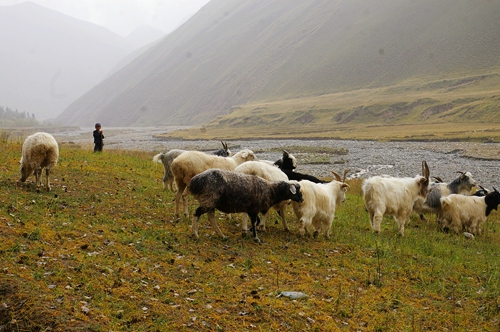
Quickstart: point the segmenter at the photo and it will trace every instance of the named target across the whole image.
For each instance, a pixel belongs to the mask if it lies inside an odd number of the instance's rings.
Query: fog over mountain
[[[98,84],[67,107],[57,120],[64,124],[91,125],[98,119],[110,126],[152,125],[180,125],[201,124],[214,118],[231,112],[232,107],[250,102],[276,100],[318,95],[369,87],[380,87],[416,79],[432,79],[497,70],[500,65],[500,30],[497,25],[500,20],[500,0],[418,0],[356,0],[344,1],[306,0],[272,1],[258,0],[212,0],[186,22],[133,61]],[[59,83],[59,78],[52,69],[52,75]]]
[[[137,47],[135,42],[130,41],[105,28],[73,18],[30,2],[25,2],[17,5],[0,7],[0,105],[28,113],[34,113],[38,119],[52,118],[60,114],[69,104],[100,82],[116,64]]]
[[[136,48],[140,48],[146,45],[156,41],[164,37],[165,33],[159,29],[155,29],[147,25],[141,25],[126,37],[127,40],[133,44]]]

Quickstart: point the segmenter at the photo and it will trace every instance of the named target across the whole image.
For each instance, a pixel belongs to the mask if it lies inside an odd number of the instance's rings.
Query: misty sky
[[[161,30],[166,33],[170,32],[210,1],[208,0],[30,0],[33,2],[50,9],[55,10],[73,17],[79,19],[103,26],[124,37],[141,25],[145,24]],[[0,0],[0,6],[13,5],[24,2],[24,0]]]

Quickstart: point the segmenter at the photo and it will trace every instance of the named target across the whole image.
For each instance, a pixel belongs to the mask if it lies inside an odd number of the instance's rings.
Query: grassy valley
[[[268,138],[321,138],[395,140],[463,140],[487,142],[500,142],[500,119],[497,114],[500,107],[500,76],[497,72],[485,75],[469,76],[428,82],[424,81],[410,81],[397,85],[384,88],[363,89],[346,92],[247,104],[233,108],[230,114],[215,119],[202,126],[167,134],[164,136],[188,139],[200,138],[215,139],[247,138],[251,137]]]
[[[97,155],[74,144],[62,144],[60,161],[54,172],[53,191],[36,190],[32,182],[18,184],[18,164],[22,142],[4,142],[0,159],[0,250],[3,260],[0,278],[0,327],[10,331],[175,331],[183,330],[212,331],[375,331],[474,330],[495,331],[500,327],[500,283],[498,249],[500,238],[500,216],[495,210],[485,224],[484,235],[468,241],[464,236],[439,232],[433,219],[426,223],[413,216],[404,238],[398,236],[395,221],[386,218],[380,236],[371,232],[360,192],[360,180],[351,180],[347,200],[337,211],[331,239],[300,238],[297,234],[297,224],[289,207],[287,212],[291,233],[284,233],[277,214],[271,211],[267,231],[260,234],[263,244],[255,244],[250,237],[242,238],[239,229],[241,215],[232,215],[230,221],[221,216],[217,221],[229,239],[223,242],[209,226],[206,217],[202,218],[199,242],[191,237],[189,218],[175,221],[173,217],[173,194],[162,189],[163,168],[153,165],[151,153],[110,150]],[[282,291],[298,291],[308,294],[307,298],[296,300],[276,296]],[[191,212],[195,205],[191,200]]]

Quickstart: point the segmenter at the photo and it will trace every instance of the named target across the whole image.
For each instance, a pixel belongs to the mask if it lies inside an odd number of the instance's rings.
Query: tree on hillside
[[[6,106],[7,107],[0,106],[0,126],[5,127],[23,127],[38,126],[41,124],[36,120],[34,112],[31,116],[26,111],[20,112],[16,109],[15,111]]]

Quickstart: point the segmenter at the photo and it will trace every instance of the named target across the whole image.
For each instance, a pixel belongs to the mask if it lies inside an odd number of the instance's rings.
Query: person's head
[[[95,127],[98,131],[101,127],[101,124],[100,123],[96,123],[95,126]]]

